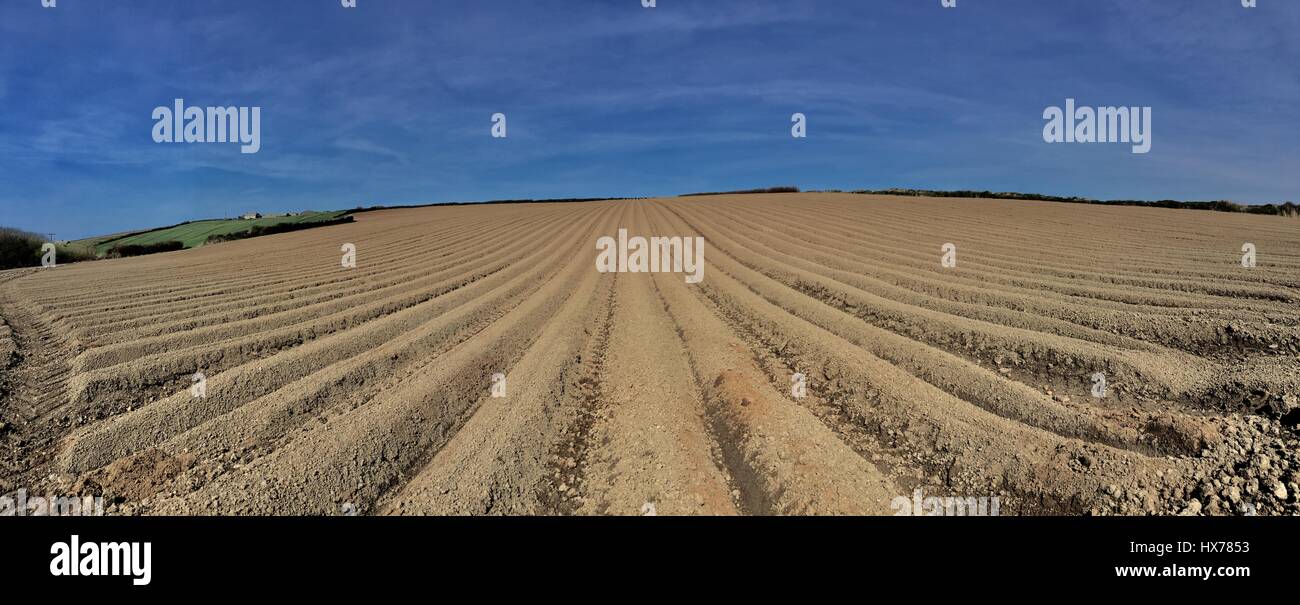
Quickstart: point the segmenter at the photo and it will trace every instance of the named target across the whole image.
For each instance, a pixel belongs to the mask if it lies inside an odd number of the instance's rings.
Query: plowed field
[[[770,194],[603,202],[431,207],[358,213],[357,222],[150,256],[0,273],[1,490],[105,495],[113,514],[893,514],[914,497],[997,498],[999,514],[1296,514],[1300,371],[1300,222],[1290,218],[1213,212],[1017,201],[881,197],[845,194]],[[705,238],[703,280],[689,284],[682,273],[599,272],[596,241],[623,228],[631,235]],[[345,243],[356,244],[356,268],[341,264]],[[1255,267],[1242,266],[1245,243],[1258,249]],[[955,245],[955,267],[941,262],[948,243]]]

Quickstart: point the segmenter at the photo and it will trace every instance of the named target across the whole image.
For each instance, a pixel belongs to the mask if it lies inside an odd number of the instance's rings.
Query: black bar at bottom
[[[901,517],[861,518],[391,518],[357,517],[222,518],[0,517],[0,585],[7,589],[53,590],[58,595],[73,593],[194,596],[198,586],[204,596],[243,594],[255,585],[277,585],[301,596],[361,585],[428,590],[432,581],[447,590],[489,575],[492,590],[530,590],[561,595],[593,589],[572,585],[582,577],[621,581],[686,582],[725,582],[734,587],[739,574],[754,581],[795,581],[805,577],[908,583],[915,587],[959,589],[962,582],[1065,582],[1083,592],[1097,587],[1175,589],[1287,586],[1296,575],[1295,542],[1300,533],[1300,518],[1110,518],[1012,517],[990,518]],[[52,575],[52,564],[65,572],[71,561],[56,562],[59,542],[70,548],[74,535],[81,551],[89,543],[132,543],[149,543],[149,584],[135,585],[131,566],[118,576]],[[111,559],[124,549],[106,548]]]

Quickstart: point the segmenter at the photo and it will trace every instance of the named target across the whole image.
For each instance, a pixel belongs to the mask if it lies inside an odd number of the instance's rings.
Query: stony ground
[[[1300,479],[1297,443],[1300,401],[1300,224],[1295,219],[1209,212],[1012,201],[879,197],[843,194],[776,194],[581,203],[437,207],[364,213],[348,224],[151,256],[0,273],[0,492],[103,493],[116,514],[893,514],[912,495],[998,498],[1000,514],[1296,514]],[[681,273],[598,273],[595,241],[622,229],[641,236],[701,236],[706,240],[704,280],[688,284]],[[357,246],[356,268],[340,266],[344,243]],[[1257,266],[1240,263],[1244,243],[1257,246]],[[943,266],[944,244],[954,244],[956,266]],[[505,397],[492,396],[497,373],[505,375]],[[203,397],[190,392],[197,372],[205,377]]]

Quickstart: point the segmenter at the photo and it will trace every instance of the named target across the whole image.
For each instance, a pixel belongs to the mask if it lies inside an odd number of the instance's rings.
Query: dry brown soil
[[[894,514],[899,496],[998,497],[1000,514],[1297,514],[1300,357],[1300,220],[1200,211],[990,200],[943,199],[804,193],[573,203],[431,207],[361,213],[354,223],[142,257],[0,273],[0,492],[103,494],[111,514],[638,514]],[[595,240],[621,228],[641,236],[702,236],[706,242],[704,280],[688,285],[680,273],[598,273]],[[357,268],[340,266],[342,244],[357,245]],[[1257,266],[1242,267],[1241,247],[1256,244]],[[506,396],[492,397],[494,373],[506,374]],[[939,262],[946,242],[956,245],[956,267]],[[189,392],[195,372],[206,375],[206,396]],[[794,373],[806,375],[807,395],[793,396]],[[1093,396],[1096,373],[1105,375],[1105,397]]]

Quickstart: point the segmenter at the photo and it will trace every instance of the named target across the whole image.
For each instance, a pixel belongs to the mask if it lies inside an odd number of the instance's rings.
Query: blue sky
[[[957,9],[941,9],[939,0],[662,0],[651,10],[634,0],[461,1],[362,0],[351,10],[332,0],[63,0],[48,10],[37,0],[0,0],[0,224],[73,238],[237,213],[514,198],[645,196],[790,184],[809,189],[898,187],[1011,190],[1108,198],[1229,199],[1252,203],[1300,200],[1300,1],[1259,0],[1259,8],[1243,9],[1237,0],[959,0]],[[1043,109],[1069,97],[1084,105],[1152,106],[1153,147],[1147,155],[1131,154],[1128,146],[1043,143]],[[194,105],[260,106],[261,152],[243,155],[235,144],[154,144],[151,111],[179,97]],[[790,137],[790,115],[807,114],[808,138]],[[507,114],[508,138],[492,139],[490,115]]]

